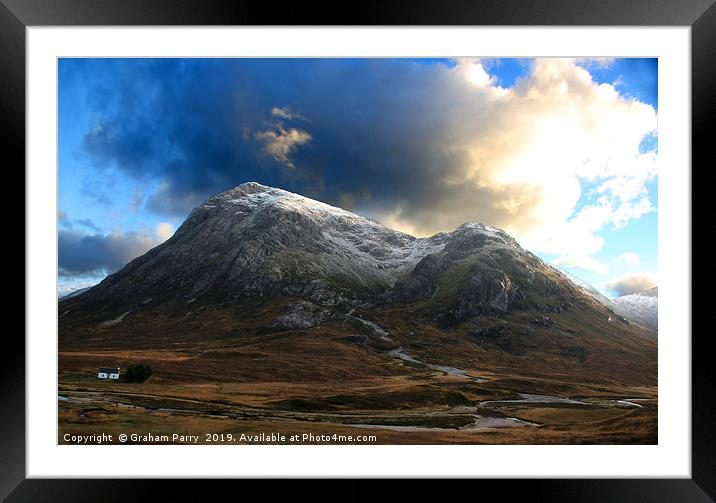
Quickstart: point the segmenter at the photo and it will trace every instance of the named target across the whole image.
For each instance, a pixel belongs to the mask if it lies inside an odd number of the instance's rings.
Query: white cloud
[[[474,84],[481,87],[490,85],[495,83],[496,79],[487,72],[482,64],[481,64],[479,59],[463,58],[465,59],[458,59],[457,71],[463,74],[466,79]]]
[[[650,273],[638,273],[622,276],[614,279],[606,284],[606,289],[612,291],[620,296],[638,292],[658,285],[656,274]]]
[[[640,259],[639,255],[633,252],[626,252],[621,255],[620,256],[619,258],[628,264],[633,265],[639,265],[640,263]]]

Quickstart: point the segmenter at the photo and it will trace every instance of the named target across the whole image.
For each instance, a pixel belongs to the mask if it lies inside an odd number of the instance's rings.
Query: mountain
[[[60,301],[59,333],[61,350],[121,348],[135,350],[174,347],[188,351],[209,347],[200,357],[225,362],[227,348],[261,348],[261,358],[229,364],[228,373],[244,380],[276,372],[276,361],[292,379],[316,379],[323,375],[370,375],[396,372],[395,359],[407,355],[415,361],[455,366],[474,365],[513,377],[571,376],[567,380],[652,385],[656,376],[656,334],[630,323],[581,287],[525,249],[504,231],[478,223],[465,223],[453,231],[421,239],[393,230],[375,221],[299,195],[254,183],[247,183],[214,196],[193,210],[171,238],[133,261],[86,292]],[[300,357],[286,361],[287,350]],[[209,366],[195,369],[210,375]]]
[[[658,328],[658,287],[653,287],[639,292],[618,297],[614,300],[615,310],[618,314],[643,324],[654,329]]]
[[[228,301],[259,296],[291,296],[328,306],[370,302],[377,305],[404,304],[436,297],[443,282],[443,293],[439,296],[443,325],[455,324],[478,313],[505,311],[509,308],[539,307],[554,310],[576,298],[583,302],[589,300],[503,231],[477,223],[465,223],[453,232],[418,238],[390,229],[375,221],[289,192],[247,182],[232,190],[216,195],[194,210],[172,238],[133,261],[95,287],[86,302],[128,306],[133,302],[143,303],[148,299],[191,303],[197,300]]]

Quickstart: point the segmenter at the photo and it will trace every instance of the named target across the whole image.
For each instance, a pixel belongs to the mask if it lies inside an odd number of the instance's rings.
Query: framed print
[[[261,12],[248,3],[228,12],[212,6],[151,1],[140,9],[108,3],[105,10],[68,2],[5,2],[3,9],[3,117],[15,166],[25,165],[25,350],[10,351],[2,383],[8,405],[3,412],[4,494],[9,501],[111,498],[133,490],[163,495],[170,481],[152,487],[138,478],[425,478],[538,479],[517,486],[526,495],[549,494],[572,500],[712,501],[715,489],[709,384],[712,377],[703,336],[692,330],[691,180],[694,163],[704,156],[714,77],[711,73],[716,15],[712,2],[642,3],[631,6],[516,2],[412,6],[385,4],[316,26],[310,7],[299,16]],[[372,490],[354,481],[351,495],[356,499]],[[71,478],[123,478],[114,482],[57,480]]]

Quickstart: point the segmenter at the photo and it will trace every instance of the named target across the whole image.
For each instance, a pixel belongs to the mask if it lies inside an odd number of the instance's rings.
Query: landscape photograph
[[[611,444],[658,444],[658,60],[646,58],[474,58],[227,58],[62,58],[58,59],[57,274],[57,444],[317,444]]]

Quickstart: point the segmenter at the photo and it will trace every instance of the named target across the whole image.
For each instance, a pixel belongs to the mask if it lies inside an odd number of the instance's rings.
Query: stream
[[[464,370],[454,367],[426,363],[413,357],[406,349],[401,346],[388,352],[388,356],[395,358],[428,368],[442,372],[448,375],[469,379],[475,382],[481,383],[486,381],[486,379],[478,377],[474,377],[470,375]]]
[[[589,403],[557,396],[522,393],[517,393],[521,397],[520,399],[500,400],[494,400],[481,402],[478,407],[482,407],[507,404],[541,404],[556,403],[571,404],[587,406],[592,406]]]
[[[454,367],[423,362],[412,355],[403,346],[398,347],[387,352],[388,356],[421,366],[442,372],[448,375],[468,379],[480,383],[485,382],[486,378],[475,377],[468,374],[465,370]],[[351,308],[345,315],[358,321],[373,330],[376,335],[383,340],[389,342],[397,342],[389,336],[389,332],[375,323],[364,319],[354,315],[356,308]]]

